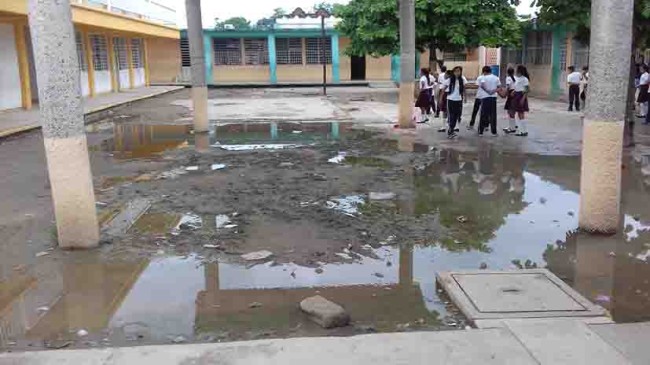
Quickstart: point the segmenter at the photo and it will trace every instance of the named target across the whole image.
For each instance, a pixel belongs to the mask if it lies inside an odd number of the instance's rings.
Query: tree
[[[219,19],[215,17],[215,29],[224,29],[231,28],[228,26],[232,26],[232,29],[237,30],[246,30],[251,29],[250,21],[243,17],[233,17],[223,21],[219,21]]]
[[[437,62],[436,49],[443,51],[456,51],[481,45],[493,47],[518,45],[521,40],[521,25],[513,6],[518,4],[520,0],[416,0],[416,46],[419,51],[430,50],[430,67],[435,69]],[[346,52],[351,55],[362,55],[383,56],[399,53],[399,39],[397,7],[397,0],[352,0],[348,5],[336,7],[335,15],[342,20],[337,29],[350,38],[351,42]]]

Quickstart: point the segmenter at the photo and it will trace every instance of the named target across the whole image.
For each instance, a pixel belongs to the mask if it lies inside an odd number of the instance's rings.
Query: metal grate
[[[443,56],[444,61],[455,62],[463,62],[467,61],[467,53],[465,52],[445,52],[444,51]]]
[[[102,35],[96,34],[90,34],[89,37],[92,51],[93,67],[95,71],[104,71],[109,70],[107,44],[106,37]]]
[[[303,65],[302,38],[280,38],[276,40],[276,55],[277,63],[281,65]]]
[[[242,65],[241,40],[236,38],[223,39],[219,38],[216,38],[213,40],[215,65]]]
[[[79,69],[84,72],[88,71],[87,70],[87,64],[85,56],[85,50],[83,38],[80,32],[76,31],[75,34],[76,48],[79,66]]]
[[[539,32],[532,32],[527,35],[526,56],[525,62],[528,64],[545,65],[551,64],[552,52],[552,32],[541,31]]]
[[[191,67],[191,62],[189,46],[189,40],[185,38],[181,38],[180,43],[180,48],[182,67]]]
[[[131,52],[132,62],[133,68],[144,68],[144,59],[143,44],[142,39],[136,38],[131,39]]]
[[[126,44],[126,39],[122,38],[115,37],[113,40],[113,44],[114,52],[116,56],[119,71],[120,70],[128,70],[128,58]]]
[[[567,68],[567,48],[566,39],[563,39],[562,43],[561,41],[559,52],[560,50],[560,69],[563,73]]]
[[[266,38],[260,39],[244,39],[245,57],[246,65],[264,65],[269,64],[268,43]]]
[[[322,38],[306,38],[306,58],[307,64],[322,64],[322,48],[324,48],[325,56],[327,65],[332,63],[331,42],[331,38],[327,38],[323,40]]]
[[[573,52],[572,61],[577,68],[581,68],[589,65],[589,46],[585,45],[578,41],[574,39],[572,48]]]

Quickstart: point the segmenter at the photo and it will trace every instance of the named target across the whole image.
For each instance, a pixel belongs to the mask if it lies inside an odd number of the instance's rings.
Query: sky
[[[322,2],[313,0],[201,0],[203,20],[203,26],[206,28],[214,24],[214,19],[217,18],[224,20],[232,17],[243,16],[254,22],[262,18],[270,16],[275,8],[281,8],[291,11],[296,8],[300,7],[307,11],[311,9],[313,5]],[[160,2],[168,4],[177,9],[178,21],[178,25],[182,28],[186,28],[185,11],[185,0],[157,0]],[[530,4],[533,0],[523,0],[518,9],[519,14],[532,14]],[[335,3],[346,4],[350,0],[330,0],[329,3]]]

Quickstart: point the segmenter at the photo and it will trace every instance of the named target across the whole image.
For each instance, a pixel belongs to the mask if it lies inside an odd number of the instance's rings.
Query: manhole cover
[[[546,269],[537,269],[534,270],[506,271],[502,272],[478,271],[439,273],[437,279],[449,295],[453,301],[470,320],[481,319],[569,317],[601,316],[605,314],[604,309],[591,303]]]

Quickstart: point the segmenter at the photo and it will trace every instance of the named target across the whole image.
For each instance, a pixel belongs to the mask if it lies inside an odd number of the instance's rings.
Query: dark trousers
[[[482,100],[481,107],[480,119],[479,128],[479,134],[483,134],[483,131],[489,127],[492,134],[497,134],[497,99],[494,97],[487,97]]]
[[[475,125],[476,119],[478,113],[481,108],[481,105],[482,99],[476,98],[474,102],[474,103],[471,120],[470,123],[470,127],[472,127]]]
[[[578,85],[570,85],[569,88],[569,110],[572,111],[575,104],[575,106],[576,111],[580,111],[580,86]]]
[[[448,134],[453,134],[457,124],[460,120],[462,114],[463,102],[461,101],[448,100],[448,119],[449,123]]]

